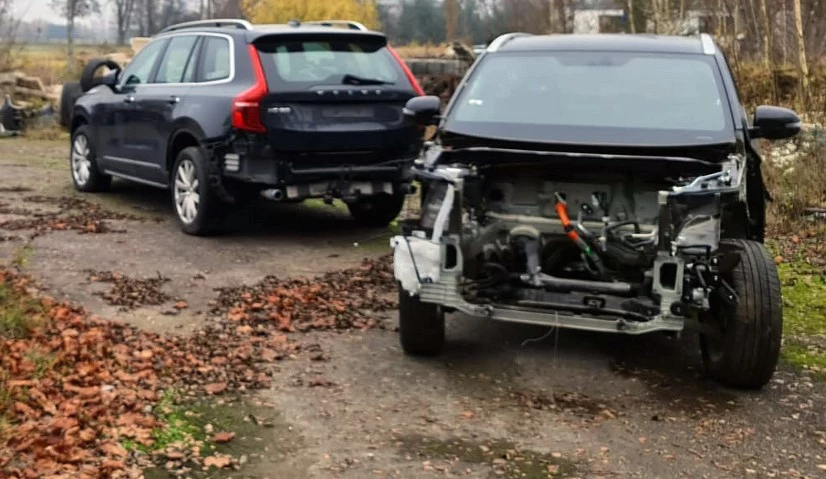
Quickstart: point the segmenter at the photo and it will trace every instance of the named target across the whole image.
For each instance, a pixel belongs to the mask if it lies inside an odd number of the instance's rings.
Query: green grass
[[[14,291],[9,285],[0,282],[0,338],[15,339],[25,338],[37,327],[43,324],[44,320],[42,306],[34,300],[23,296]]]
[[[802,262],[783,263],[778,267],[782,286],[784,317],[784,342],[782,353],[784,361],[798,368],[814,370],[826,378],[826,276]]]
[[[143,445],[131,440],[125,440],[122,445],[128,450],[134,450],[146,453],[165,449],[171,446],[186,448],[203,443],[206,439],[206,433],[203,429],[203,425],[196,421],[196,414],[182,406],[178,404],[178,394],[173,390],[167,390],[162,395],[158,403],[155,407],[155,415],[165,426],[154,429],[152,434],[153,444],[149,446]],[[202,452],[207,452],[208,448],[202,448]]]

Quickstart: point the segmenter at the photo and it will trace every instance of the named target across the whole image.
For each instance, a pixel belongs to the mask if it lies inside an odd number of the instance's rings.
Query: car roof
[[[668,53],[679,54],[699,54],[708,53],[705,49],[700,37],[694,36],[670,36],[643,34],[559,34],[555,35],[515,35],[509,40],[501,44],[497,51],[502,52],[557,51],[602,51],[625,52]]]
[[[337,35],[353,37],[360,36],[385,39],[386,37],[383,33],[369,30],[359,30],[320,25],[304,24],[295,25],[285,24],[257,24],[251,29],[238,27],[224,26],[194,26],[166,31],[156,34],[158,38],[177,34],[196,33],[208,33],[230,35],[244,37],[249,44],[262,37],[272,35],[318,35],[333,36]]]

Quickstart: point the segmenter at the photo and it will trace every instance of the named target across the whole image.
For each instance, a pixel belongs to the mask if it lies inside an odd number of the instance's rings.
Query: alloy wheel
[[[91,177],[92,169],[92,164],[89,157],[91,152],[90,149],[88,139],[84,134],[80,134],[75,137],[72,146],[71,158],[72,174],[74,179],[77,184],[81,186],[85,186]]]
[[[192,161],[188,159],[183,159],[179,164],[176,172],[174,186],[174,195],[176,210],[179,217],[186,224],[192,223],[196,219],[200,202],[199,185],[199,181],[196,174],[196,167]]]

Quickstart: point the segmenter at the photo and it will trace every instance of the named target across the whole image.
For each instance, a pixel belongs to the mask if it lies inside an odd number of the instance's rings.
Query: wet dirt
[[[231,408],[244,413],[225,421],[239,425],[237,447],[250,443],[255,447],[230,453],[255,459],[222,477],[280,478],[451,477],[637,477],[652,478],[825,477],[826,468],[826,385],[784,366],[762,392],[727,391],[703,377],[696,338],[657,336],[628,338],[566,332],[548,334],[547,329],[481,321],[454,315],[448,319],[448,344],[442,357],[427,359],[406,357],[399,348],[392,307],[377,318],[386,327],[290,333],[290,337],[319,353],[299,355],[276,364],[270,389],[249,393]],[[0,222],[58,213],[62,216],[94,211],[117,233],[87,234],[51,228],[31,237],[36,228],[0,231],[0,262],[16,264],[42,282],[56,296],[69,298],[100,316],[163,333],[184,334],[213,320],[223,290],[256,290],[269,276],[284,280],[310,278],[358,266],[365,259],[388,254],[390,231],[357,228],[341,208],[256,203],[231,215],[229,233],[210,238],[183,236],[173,219],[166,192],[117,181],[110,193],[80,196],[71,191],[65,144],[3,139],[0,164]],[[114,284],[90,280],[92,270],[99,279],[116,273],[132,279],[165,278],[160,301],[138,301],[125,311],[103,297]],[[268,415],[270,427],[247,429],[239,426],[251,412]],[[44,202],[25,201],[33,196],[57,199]],[[269,405],[265,413],[255,408],[254,403]],[[60,198],[80,198],[90,204]]]

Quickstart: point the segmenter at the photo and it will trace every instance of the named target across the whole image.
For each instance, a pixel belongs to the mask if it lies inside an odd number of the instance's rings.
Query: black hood
[[[720,163],[726,160],[730,154],[744,153],[744,144],[740,139],[726,143],[662,146],[595,145],[581,144],[521,142],[489,138],[476,137],[442,130],[440,136],[442,146],[447,150],[458,150],[470,148],[486,148],[506,150],[523,150],[527,153],[532,152],[558,152],[565,153],[643,157],[650,157],[654,160],[665,157],[692,159],[707,163]]]

